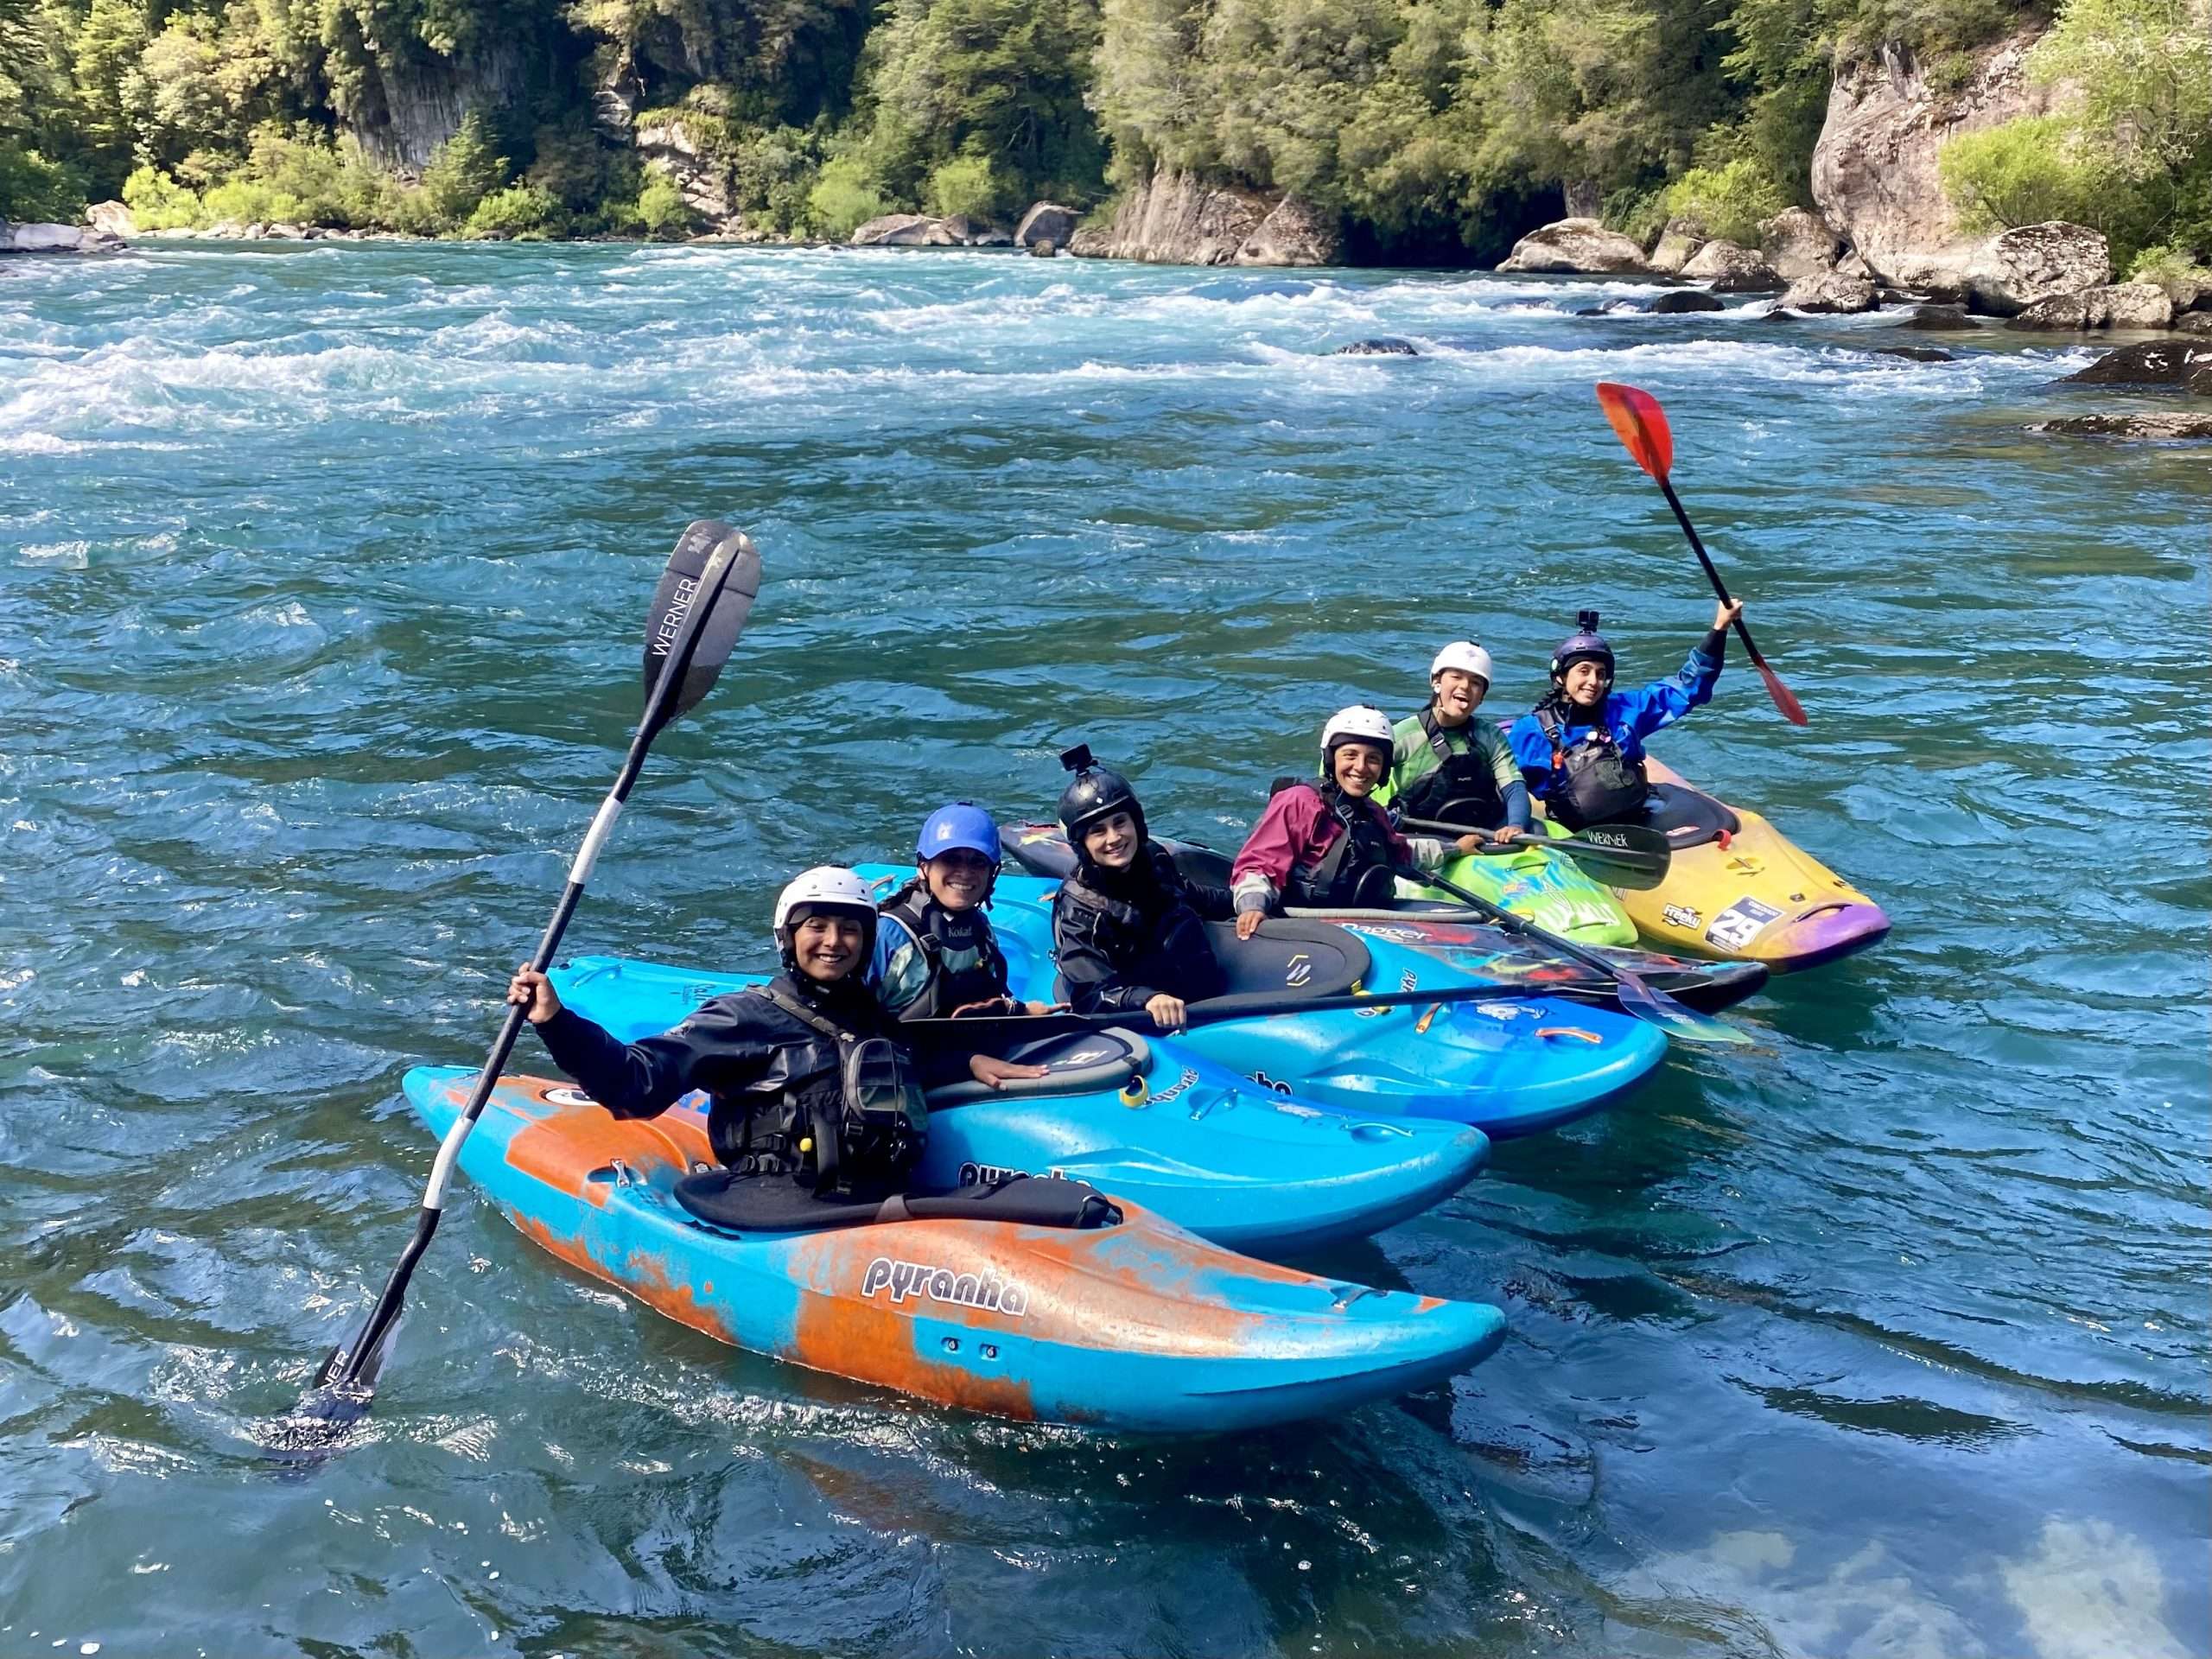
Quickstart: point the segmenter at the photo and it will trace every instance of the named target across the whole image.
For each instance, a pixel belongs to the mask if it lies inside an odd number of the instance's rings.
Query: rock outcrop
[[[1987,315],[2010,317],[2039,301],[2109,284],[2113,274],[2108,245],[2103,234],[2086,227],[2056,220],[2007,230],[1978,249],[1967,262],[1967,303]]]
[[[1335,349],[1330,355],[1382,356],[1419,356],[1419,351],[1409,342],[1395,337],[1375,337],[1352,342]]]
[[[1794,207],[1758,224],[1759,253],[1781,277],[1791,284],[1834,271],[1842,247],[1835,231],[1815,214]]]
[[[737,216],[727,168],[715,159],[696,131],[679,116],[639,124],[632,131],[632,145],[645,166],[671,179],[693,212],[716,226],[733,228]]]
[[[1700,224],[1691,219],[1677,217],[1669,221],[1646,262],[1650,271],[1669,275],[1680,274],[1691,258],[1711,239]]]
[[[1213,185],[1163,167],[1143,185],[1122,195],[1108,226],[1076,231],[1065,249],[1077,257],[1123,258],[1163,264],[1313,266],[1338,263],[1342,256],[1339,226],[1297,199],[1234,186]]]
[[[1938,332],[1961,332],[1975,330],[1979,326],[1967,314],[1963,303],[1953,304],[1923,304],[1915,307],[1900,326],[1908,329]]]
[[[1723,238],[1707,243],[1683,267],[1681,275],[1688,279],[1707,283],[1716,292],[1729,293],[1772,292],[1785,286],[1778,273],[1759,255]]]
[[[1652,315],[1674,315],[1721,311],[1726,308],[1723,302],[1711,294],[1694,289],[1672,291],[1661,295],[1648,308]]]
[[[1957,360],[1952,353],[1936,348],[1909,346],[1884,346],[1872,348],[1872,354],[1898,358],[1916,362],[1949,362]]]
[[[1828,315],[1864,313],[1875,308],[1874,284],[1866,281],[1830,272],[1802,277],[1792,283],[1777,302],[1778,306],[1806,313]]]
[[[1937,156],[1944,142],[1961,133],[1986,130],[2021,117],[2050,113],[2062,96],[2061,89],[2030,85],[2024,62],[2037,32],[2030,29],[1974,54],[1973,73],[1954,91],[1930,86],[1923,67],[1899,47],[1838,67],[1811,168],[1811,191],[1822,218],[1853,245],[1878,278],[1897,286],[1949,297],[1962,278],[1967,258],[1981,239],[1963,231],[1937,175]]]
[[[1041,239],[1050,241],[1057,246],[1065,246],[1074,233],[1081,215],[1076,209],[1056,203],[1040,201],[1033,204],[1020,219],[1013,238],[1016,245],[1027,249]]]
[[[2036,301],[2007,321],[2007,328],[2031,331],[2087,332],[2107,329],[2160,331],[2172,323],[2172,303],[2163,289],[2155,283],[2143,283],[2099,287]]]
[[[963,245],[946,219],[913,213],[893,213],[870,219],[857,226],[849,239],[852,246],[952,247]]]
[[[137,227],[130,209],[122,201],[111,200],[93,204],[86,210],[86,219],[87,226],[96,232],[119,238],[125,238],[137,234]]]
[[[1553,274],[1643,274],[1649,270],[1640,245],[1633,238],[1605,228],[1595,218],[1573,218],[1550,223],[1522,237],[1496,269],[1500,273]]]
[[[2065,378],[2064,384],[2098,385],[2180,388],[2186,385],[2196,372],[2212,367],[2212,344],[2197,344],[2192,341],[2152,341],[2114,350],[2088,367]]]
[[[2212,414],[2154,413],[2147,414],[2106,415],[2064,417],[2035,424],[2030,430],[2058,435],[2101,436],[2154,441],[2212,440]]]

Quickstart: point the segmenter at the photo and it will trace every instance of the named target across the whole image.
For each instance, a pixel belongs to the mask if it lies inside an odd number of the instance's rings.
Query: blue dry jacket
[[[1633,690],[1610,692],[1604,705],[1604,721],[1626,761],[1640,766],[1644,758],[1643,739],[1678,721],[1688,711],[1709,702],[1725,657],[1726,632],[1711,632],[1688,654],[1682,669],[1675,676]],[[1520,717],[1510,728],[1507,739],[1533,794],[1541,799],[1548,797],[1554,775],[1553,742],[1533,712]],[[1569,721],[1564,728],[1564,743],[1570,746],[1592,728],[1590,722]]]

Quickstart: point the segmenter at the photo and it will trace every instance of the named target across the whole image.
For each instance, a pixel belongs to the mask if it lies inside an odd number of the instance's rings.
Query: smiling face
[[[1585,658],[1570,664],[1564,672],[1563,685],[1567,699],[1579,709],[1593,709],[1602,702],[1611,689],[1612,676],[1602,662]]]
[[[1345,794],[1356,798],[1365,798],[1378,786],[1389,766],[1390,752],[1363,741],[1351,741],[1339,744],[1331,753],[1332,776]]]
[[[988,895],[995,866],[982,854],[969,849],[953,849],[931,858],[921,867],[931,896],[947,912],[963,912],[981,905]]]
[[[1481,703],[1489,690],[1487,682],[1466,671],[1446,668],[1433,679],[1434,707],[1439,724],[1449,728],[1464,724]]]
[[[865,937],[863,924],[854,916],[833,913],[815,913],[798,922],[792,931],[793,954],[799,971],[809,978],[823,984],[832,983],[848,976],[859,963]]]
[[[1090,858],[1103,868],[1118,870],[1128,868],[1134,863],[1139,846],[1136,823],[1133,815],[1126,810],[1116,810],[1084,830],[1084,845]]]

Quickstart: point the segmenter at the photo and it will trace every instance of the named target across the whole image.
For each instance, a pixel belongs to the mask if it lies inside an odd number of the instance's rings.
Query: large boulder
[[[2105,329],[2149,331],[2166,328],[2172,320],[2172,305],[2164,290],[2157,284],[2145,283],[2101,287],[2037,301],[2007,321],[2007,328],[2028,331],[2087,332]]]
[[[2113,275],[2108,245],[2101,232],[2063,221],[2050,221],[2009,230],[1993,238],[1972,257],[1967,270],[1969,304],[1987,315],[2011,317],[2038,301],[2109,284]]]
[[[1711,239],[1700,223],[1694,219],[1679,217],[1669,220],[1646,263],[1651,271],[1669,275],[1679,275],[1691,258]]]
[[[137,229],[131,212],[122,201],[111,200],[92,205],[86,211],[86,224],[94,232],[103,235],[121,238],[137,235]]]
[[[1128,258],[1152,263],[1207,265],[1318,265],[1337,264],[1343,255],[1337,223],[1295,198],[1229,185],[1216,185],[1162,166],[1145,183],[1122,194],[1108,225],[1077,229],[1065,247],[1076,257]]]
[[[16,252],[47,252],[79,251],[84,247],[87,232],[80,226],[54,223],[16,224],[12,228],[9,245]]]
[[[1006,231],[982,219],[967,214],[955,214],[946,218],[942,221],[948,233],[953,236],[960,245],[971,247],[1012,246],[1014,239]]]
[[[2101,385],[2178,388],[2185,385],[2197,370],[2212,366],[2212,344],[2165,340],[2142,343],[2114,350],[2092,365],[2065,378],[2065,384]]]
[[[1049,240],[1058,246],[1065,245],[1073,234],[1081,216],[1077,209],[1051,202],[1040,201],[1033,205],[1021,218],[1013,236],[1016,245],[1027,248],[1041,240]]]
[[[1495,268],[1500,272],[1558,274],[1643,274],[1649,270],[1640,246],[1632,238],[1608,230],[1594,219],[1575,218],[1553,222],[1529,233],[1518,240],[1506,259]]]
[[[1723,302],[1713,295],[1696,289],[1684,289],[1662,294],[1652,302],[1648,310],[1654,315],[1675,315],[1721,311],[1726,308]]]
[[[1923,62],[1897,45],[1838,65],[1811,167],[1811,192],[1820,215],[1861,254],[1876,276],[1897,286],[1949,299],[1980,238],[1964,231],[1938,176],[1938,156],[1944,143],[1957,135],[1993,128],[2020,117],[2047,114],[2072,92],[2065,86],[2031,84],[2026,57],[2043,29],[2039,24],[1967,55],[1964,81],[1956,79],[1957,56]],[[1946,73],[1931,79],[1928,69],[1940,61]]]
[[[962,240],[946,219],[908,213],[882,215],[862,223],[850,234],[849,244],[855,246],[950,247],[962,245]]]
[[[1834,270],[1841,248],[1840,238],[1822,219],[1802,208],[1791,207],[1758,224],[1759,253],[1781,277],[1792,283]]]
[[[1680,274],[1689,280],[1707,283],[1715,292],[1772,292],[1785,286],[1778,273],[1759,255],[1726,239],[1717,239],[1706,244],[1685,265]]]
[[[1897,358],[1916,362],[1949,362],[1956,360],[1954,354],[1934,347],[1906,346],[1879,346],[1872,348],[1872,354]]]
[[[1336,348],[1329,355],[1378,356],[1417,356],[1421,353],[1410,342],[1396,337],[1379,336],[1360,340]]]
[[[2212,334],[2212,312],[2195,311],[2176,319],[2173,327],[2177,333]]]
[[[1876,304],[1873,283],[1830,272],[1802,277],[1791,283],[1776,303],[1782,307],[1812,314],[1857,314],[1872,309]]]
[[[1922,304],[1915,307],[1900,326],[1913,330],[1939,332],[1958,332],[1976,330],[1979,325],[1967,315],[1963,304]]]

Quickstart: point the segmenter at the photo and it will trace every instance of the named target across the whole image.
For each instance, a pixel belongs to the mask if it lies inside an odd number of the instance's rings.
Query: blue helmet
[[[965,849],[982,854],[995,869],[1003,861],[998,829],[988,811],[969,803],[961,802],[945,805],[930,816],[923,826],[915,849],[918,862],[925,862],[950,850]]]
[[[1598,632],[1599,616],[1594,609],[1580,612],[1576,633],[1559,645],[1550,660],[1550,674],[1554,682],[1563,679],[1567,669],[1576,662],[1587,660],[1599,663],[1609,678],[1615,672],[1616,658],[1609,642]]]

